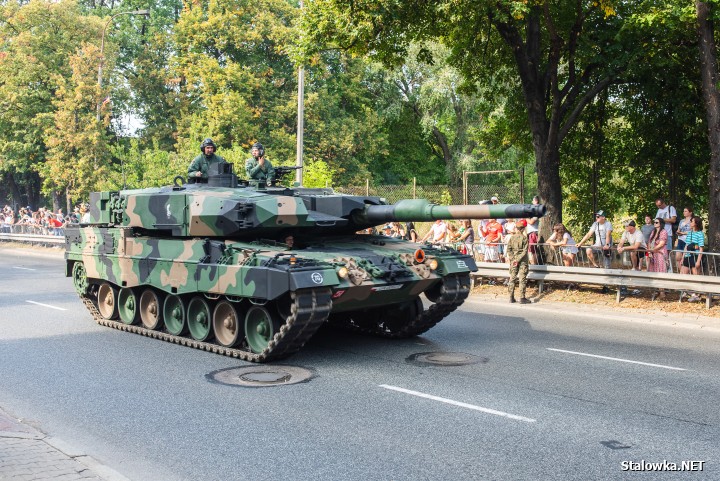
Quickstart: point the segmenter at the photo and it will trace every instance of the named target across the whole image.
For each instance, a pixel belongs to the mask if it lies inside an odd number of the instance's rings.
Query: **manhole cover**
[[[480,357],[464,353],[456,352],[427,352],[414,354],[406,359],[407,362],[415,364],[424,365],[457,366],[488,362],[489,358]]]
[[[313,377],[313,372],[307,369],[293,366],[277,365],[270,366],[254,366],[234,368],[229,368],[212,372],[205,377],[210,381],[233,386],[254,387],[265,387],[295,384],[308,381]]]

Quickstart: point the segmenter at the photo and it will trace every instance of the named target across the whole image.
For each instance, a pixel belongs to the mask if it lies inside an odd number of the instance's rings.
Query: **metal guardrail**
[[[696,292],[706,295],[706,307],[710,308],[712,296],[720,294],[720,277],[670,273],[662,273],[615,269],[604,269],[543,265],[529,265],[528,279],[538,281],[540,293],[542,292],[546,281],[579,284],[598,284],[617,288],[616,301],[621,302],[621,288],[626,287],[685,292]],[[509,269],[507,264],[501,263],[479,262],[475,276],[493,278],[509,278]]]
[[[65,236],[33,234],[20,234],[0,233],[0,241],[7,241],[47,245],[61,245],[65,244]]]
[[[697,275],[681,273],[682,262],[685,252],[676,250],[669,252],[666,267],[667,272],[651,272],[633,269],[630,250],[618,253],[616,245],[612,247],[607,258],[596,252],[594,262],[603,267],[599,268],[595,267],[587,255],[587,245],[577,248],[578,252],[570,259],[563,259],[560,248],[554,247],[547,244],[537,244],[538,251],[542,251],[543,261],[542,265],[529,265],[528,279],[538,281],[541,293],[546,281],[573,284],[596,284],[618,288],[616,299],[620,303],[622,289],[627,287],[698,293],[706,295],[706,307],[710,308],[713,295],[720,295],[720,254],[704,252],[701,266]],[[478,242],[473,244],[472,252],[479,269],[475,277],[509,278],[509,269],[504,257],[504,245],[499,243],[489,244]],[[640,255],[640,269],[647,269],[646,259]],[[459,244],[442,243],[447,247],[461,248]],[[564,265],[567,260],[570,265]]]
[[[32,235],[53,236],[64,237],[64,227],[51,227],[46,225],[42,225],[26,223],[7,224],[3,222],[0,225],[0,234],[17,234]],[[67,224],[70,225],[78,225],[76,224]]]

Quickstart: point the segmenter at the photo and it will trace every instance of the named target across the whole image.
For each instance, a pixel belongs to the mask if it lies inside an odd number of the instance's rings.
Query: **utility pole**
[[[304,67],[301,65],[298,70],[298,106],[297,135],[296,158],[296,166],[301,168],[296,170],[296,181],[301,187],[303,179],[303,173],[302,169],[303,165],[303,152],[304,130],[304,77],[305,79]],[[302,12],[303,6],[303,0],[300,0],[299,5]]]

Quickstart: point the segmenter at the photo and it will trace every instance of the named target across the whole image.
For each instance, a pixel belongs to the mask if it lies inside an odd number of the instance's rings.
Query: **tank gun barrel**
[[[406,199],[390,205],[367,205],[363,211],[356,214],[354,221],[359,224],[377,225],[388,222],[431,221],[442,219],[478,219],[501,218],[519,218],[540,217],[546,214],[546,209],[545,205],[521,204],[467,205],[439,205],[431,203],[424,199]]]

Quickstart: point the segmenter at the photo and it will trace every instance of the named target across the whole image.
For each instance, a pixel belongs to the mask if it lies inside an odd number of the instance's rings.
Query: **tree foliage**
[[[564,215],[566,222],[585,230],[591,212],[601,207],[619,215],[641,216],[652,209],[655,196],[666,196],[679,208],[688,203],[710,218],[710,230],[718,236],[720,140],[714,140],[718,65],[713,66],[718,1],[642,0],[636,3],[613,0],[489,0],[471,1],[307,0],[303,14],[293,0],[209,0],[185,3],[175,0],[154,1],[150,18],[120,13],[146,8],[145,0],[126,0],[120,3],[33,0],[4,2],[0,9],[0,196],[37,206],[42,188],[48,198],[84,199],[90,190],[167,184],[184,173],[201,140],[210,135],[220,147],[220,153],[241,169],[251,144],[261,140],[275,165],[295,164],[297,124],[297,68],[305,68],[305,182],[314,186],[380,183],[457,184],[463,170],[527,169],[526,184],[536,185],[552,212],[547,227]],[[98,88],[96,71],[103,57],[103,89]],[[103,56],[99,48],[106,25]]]
[[[74,2],[65,0],[53,3],[38,0],[23,5],[13,2],[0,5],[0,107],[0,170],[8,174],[19,184],[30,183],[47,158],[46,129],[52,124],[57,100],[56,95],[73,75],[73,67],[69,60],[72,56],[81,55],[84,44],[98,38],[99,23],[94,19],[82,16]],[[37,200],[37,192],[26,191],[26,196],[21,199],[31,203]],[[63,187],[51,180],[45,183],[46,188]],[[96,92],[91,89],[87,101],[93,102]]]
[[[82,199],[86,193],[96,189],[98,181],[108,175],[109,165],[105,127],[109,120],[108,104],[97,103],[98,86],[96,80],[97,64],[100,57],[94,45],[84,45],[77,54],[69,56],[69,64],[73,73],[67,78],[58,75],[55,79],[57,87],[53,104],[55,110],[53,114],[45,114],[52,119],[45,130],[43,138],[47,149],[45,163],[38,166],[44,178],[43,188],[47,191],[64,191],[70,199]]]

